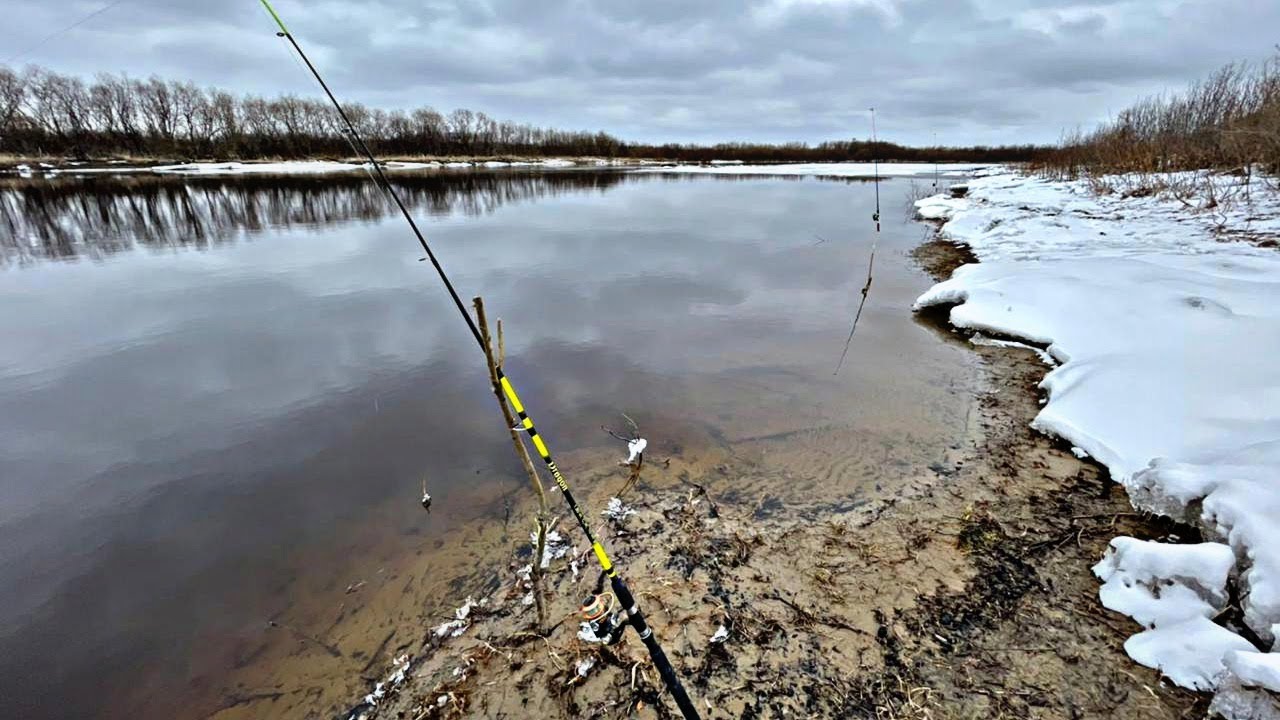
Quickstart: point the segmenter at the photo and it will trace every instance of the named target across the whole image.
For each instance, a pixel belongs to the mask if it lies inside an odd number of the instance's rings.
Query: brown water
[[[201,717],[220,706],[248,707],[257,689],[242,682],[311,653],[355,687],[377,639],[353,650],[312,607],[348,614],[348,585],[396,574],[404,560],[448,552],[458,536],[496,522],[520,476],[471,339],[404,227],[366,177],[157,179],[70,178],[0,184],[0,517],[0,712],[9,717]],[[969,356],[911,319],[910,302],[929,282],[906,255],[920,239],[919,227],[901,220],[906,181],[883,183],[886,221],[877,252],[875,285],[843,371],[832,376],[866,274],[874,187],[856,181],[564,171],[399,175],[396,181],[465,297],[481,294],[507,327],[507,369],[567,469],[576,455],[623,452],[598,427],[628,412],[657,447],[748,446],[781,459],[800,482],[847,489],[851,496],[911,466],[926,465],[962,432],[973,375]],[[400,578],[414,618],[438,618],[459,588],[429,573]],[[280,688],[293,673],[272,688],[329,703],[333,688]],[[428,516],[416,503],[423,475],[429,477],[436,510]]]

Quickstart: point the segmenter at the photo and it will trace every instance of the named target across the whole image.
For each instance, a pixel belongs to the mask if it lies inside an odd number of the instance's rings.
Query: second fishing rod
[[[496,373],[502,390],[519,417],[520,424],[554,479],[571,511],[588,540],[601,567],[601,586],[606,577],[620,609],[626,613],[623,623],[633,628],[645,646],[666,687],[686,720],[698,720],[699,715],[668,658],[648,624],[633,595],[600,541],[596,537],[585,515],[573,496],[567,481],[555,462],[545,442],[527,413],[511,381],[499,366]],[[278,36],[286,38],[325,93],[342,121],[353,145],[370,164],[376,181],[391,198],[411,228],[481,350],[485,350],[485,342],[478,327],[411,214],[359,132],[319,72],[290,32],[268,0],[260,1],[279,28]]]

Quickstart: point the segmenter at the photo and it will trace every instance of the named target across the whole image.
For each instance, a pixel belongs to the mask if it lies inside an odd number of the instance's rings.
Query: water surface
[[[324,653],[331,636],[295,609],[319,599],[336,607],[359,572],[439,549],[452,531],[494,521],[519,475],[473,343],[401,220],[367,178],[68,178],[0,184],[0,591],[0,710],[12,717],[199,717],[242,701],[253,688],[226,688],[228,676],[283,654]],[[508,370],[559,454],[612,443],[598,428],[624,411],[637,418],[655,443],[690,444],[694,432],[730,447],[762,443],[807,481],[856,488],[929,458],[961,433],[971,375],[966,356],[911,320],[909,303],[928,283],[905,254],[919,240],[919,228],[899,220],[904,181],[883,184],[886,206],[873,291],[843,372],[832,376],[858,298],[872,241],[872,186],[863,182],[771,177],[698,177],[604,171],[534,171],[396,176],[396,182],[465,297],[481,294],[507,327]],[[428,517],[416,503],[422,476],[429,477],[437,509]],[[337,665],[354,678],[366,663],[339,645]],[[292,635],[269,631],[268,620],[290,625]]]

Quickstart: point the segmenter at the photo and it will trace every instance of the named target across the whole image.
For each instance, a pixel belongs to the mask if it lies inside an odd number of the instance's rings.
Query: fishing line
[[[5,59],[1,64],[8,64],[36,49],[53,39],[82,25],[92,19],[126,2],[126,0],[116,0],[92,12],[73,23],[48,35],[20,52]]]
[[[872,143],[873,161],[873,167],[875,190],[875,212],[873,217],[876,227],[877,235],[880,231],[880,214],[881,216],[880,202],[878,164],[878,144],[875,119],[875,107],[870,108],[872,133],[873,137]]]
[[[874,261],[878,240],[873,240],[869,261],[867,279],[861,290],[861,299],[858,307],[848,336],[838,363],[832,375],[838,375],[848,354],[857,325],[866,303],[872,283]],[[878,146],[875,119],[875,109],[870,107],[872,132],[873,138],[872,142],[874,182],[875,188],[875,211],[872,217],[875,224],[877,239],[881,230],[880,215],[880,202],[878,164],[878,155],[876,151]]]
[[[935,155],[935,169],[933,185],[932,187],[936,190],[938,185],[939,173],[939,162],[937,138],[936,131],[933,135],[933,144],[934,146],[933,151]]]
[[[519,418],[521,425],[554,479],[571,511],[588,540],[601,567],[601,584],[607,576],[620,611],[611,624],[620,627],[630,624],[645,645],[668,690],[686,720],[698,720],[699,715],[652,630],[648,625],[634,597],[604,548],[591,529],[584,513],[573,497],[567,481],[553,459],[545,442],[527,413],[513,385],[499,366],[495,373],[502,391]],[[410,227],[480,348],[485,350],[485,342],[477,325],[414,219],[354,124],[314,65],[285,25],[268,0],[260,1],[279,28],[278,35],[287,39],[323,90],[350,133],[350,138],[370,164],[379,184],[392,199]]]

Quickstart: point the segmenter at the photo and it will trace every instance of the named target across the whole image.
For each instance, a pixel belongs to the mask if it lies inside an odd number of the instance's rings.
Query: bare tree
[[[136,82],[134,88],[138,101],[139,113],[147,133],[153,137],[166,141],[166,146],[171,146],[174,139],[176,110],[173,96],[169,85],[157,77],[153,77],[145,82]]]
[[[15,128],[26,93],[26,83],[24,78],[6,67],[0,67],[0,137],[7,135]]]
[[[0,151],[15,153],[133,153],[156,156],[289,157],[340,156],[353,154],[346,126],[324,101],[287,95],[269,99],[255,96],[236,97],[224,91],[154,78],[143,81],[103,73],[87,86],[80,79],[38,68],[22,73],[0,67]],[[860,140],[772,145],[736,143],[712,146],[631,144],[602,132],[566,131],[500,120],[463,107],[444,114],[426,106],[408,113],[348,104],[343,109],[374,152],[386,154],[645,157],[692,161],[719,159],[817,161],[870,159],[873,152],[884,158],[908,160],[1026,160],[1045,150],[1031,146],[959,148],[922,150]],[[1238,72],[1219,82],[1212,79],[1187,117],[1207,117],[1197,123],[1230,121],[1236,136],[1214,140],[1219,155],[1239,155],[1243,146],[1256,147],[1267,137],[1274,146],[1276,122],[1261,124],[1251,109],[1274,102],[1256,99],[1277,96],[1273,73],[1270,85]],[[1136,126],[1156,121],[1166,128],[1179,116],[1154,107],[1134,109],[1124,122]],[[1228,90],[1242,84],[1248,91],[1242,100]],[[1214,100],[1231,101],[1227,109],[1216,108]],[[1166,130],[1176,136],[1180,129]]]

